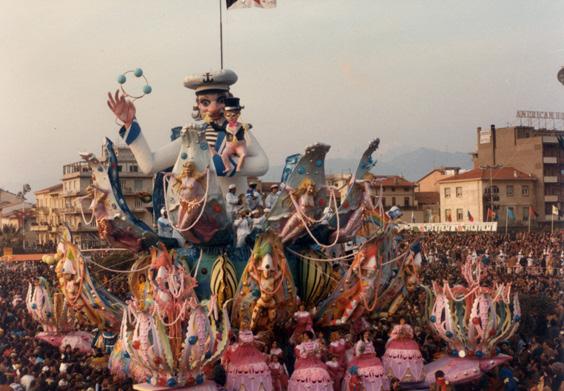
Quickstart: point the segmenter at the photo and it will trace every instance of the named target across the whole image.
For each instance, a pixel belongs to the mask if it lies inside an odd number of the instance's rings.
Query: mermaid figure
[[[287,186],[286,189],[290,194],[289,195],[295,208],[294,214],[288,219],[283,228],[280,235],[282,238],[282,243],[286,243],[298,237],[306,228],[314,223],[313,212],[315,208],[315,196],[316,192],[315,183],[306,177],[300,184],[297,189],[293,189]]]
[[[375,176],[368,172],[365,175],[364,179],[355,181],[353,185],[362,188],[362,198],[359,205],[354,211],[344,227],[339,230],[332,233],[330,240],[334,241],[337,235],[341,238],[348,238],[356,232],[360,228],[368,213],[377,209],[373,201],[373,186],[372,186]]]
[[[173,187],[179,194],[180,201],[178,206],[177,229],[183,230],[192,225],[199,214],[202,202],[203,204],[205,191],[200,181],[206,176],[206,172],[200,173],[196,172],[196,166],[194,162],[188,162],[183,165],[183,169],[181,174],[177,176],[173,176],[174,180]]]

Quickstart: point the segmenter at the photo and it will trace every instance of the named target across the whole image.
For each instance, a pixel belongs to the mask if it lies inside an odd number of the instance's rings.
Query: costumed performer
[[[386,350],[382,360],[386,373],[391,377],[396,377],[402,382],[417,382],[423,379],[423,359],[418,345],[414,340],[413,329],[406,322],[404,318],[401,318],[399,324],[394,326],[392,330],[386,346]]]
[[[355,356],[351,361],[344,381],[346,385],[345,391],[350,391],[350,379],[357,373],[366,391],[378,391],[388,388],[388,380],[385,374],[384,369],[380,360],[377,356],[371,339],[371,335],[369,331],[365,331],[360,339],[355,345]]]
[[[296,358],[297,358],[295,368],[290,379],[288,389],[290,391],[299,391],[303,390],[316,391],[333,391],[333,380],[329,374],[326,366],[319,358],[320,351],[318,342],[314,340],[314,332],[307,330],[302,334],[302,342],[295,348]]]
[[[255,339],[251,330],[245,329],[241,329],[239,333],[239,341],[233,345],[229,346],[222,357],[222,364],[226,371],[227,375],[226,390],[249,391],[273,391],[271,372],[267,363],[267,356],[255,347]]]

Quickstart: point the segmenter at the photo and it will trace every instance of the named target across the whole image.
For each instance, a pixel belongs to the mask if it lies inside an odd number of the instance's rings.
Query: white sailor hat
[[[236,185],[234,184],[230,184],[228,187],[229,190],[236,189]]]
[[[212,71],[186,76],[184,80],[184,86],[195,91],[197,95],[212,90],[229,91],[230,86],[236,83],[238,79],[237,75],[233,71],[226,69],[218,71]]]

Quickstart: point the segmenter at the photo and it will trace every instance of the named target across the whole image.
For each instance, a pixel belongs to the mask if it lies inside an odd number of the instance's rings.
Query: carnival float
[[[132,256],[130,270],[107,270],[127,273],[130,290],[129,300],[123,301],[112,295],[89,273],[89,265],[98,264],[74,244],[69,234],[62,238],[55,256],[46,261],[56,263],[57,293],[41,278],[28,290],[28,310],[44,329],[37,338],[58,337],[77,331],[73,326],[117,336],[117,341],[105,345],[111,352],[109,368],[117,378],[133,378],[138,390],[171,389],[217,390],[218,368],[222,368],[227,390],[387,390],[391,376],[415,386],[431,382],[436,370],[443,369],[453,383],[469,381],[509,359],[496,353],[496,345],[516,332],[520,318],[519,301],[509,285],[481,286],[481,262],[467,262],[462,271],[468,286],[435,283],[428,291],[429,310],[419,322],[428,322],[451,349],[440,359],[425,365],[411,327],[402,320],[393,328],[382,361],[377,355],[370,330],[378,319],[395,319],[400,308],[420,287],[422,243],[402,244],[399,207],[384,211],[378,177],[372,173],[379,140],[369,142],[344,190],[327,184],[324,162],[331,146],[318,142],[287,158],[280,184],[281,189],[261,225],[242,237],[236,227],[238,218],[228,207],[226,197],[231,190],[246,191],[249,177],[259,177],[268,171],[268,159],[250,124],[240,122],[243,107],[231,91],[238,78],[235,72],[225,69],[190,75],[184,81],[184,86],[195,91],[194,122],[171,130],[171,142],[157,150],[151,150],[136,116],[135,100],[152,91],[140,67],[119,76],[119,90],[108,95],[108,106],[120,124],[119,137],[132,151],[143,173],[155,175],[152,205],[155,221],[166,214],[173,234],[164,236],[131,213],[121,188],[117,158],[111,140],[107,138],[103,157],[82,153],[93,174],[86,198],[100,237],[112,248],[127,250]],[[134,97],[123,87],[128,77],[145,78],[144,93]],[[71,327],[66,312],[70,311],[77,320]],[[327,346],[322,336],[331,334],[331,341]],[[351,249],[342,252],[345,242]]]

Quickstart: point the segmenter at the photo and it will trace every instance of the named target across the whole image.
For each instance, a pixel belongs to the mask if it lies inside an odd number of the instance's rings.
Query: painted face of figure
[[[184,174],[188,176],[192,176],[194,172],[194,164],[192,163],[186,163],[184,166]]]
[[[240,115],[240,111],[236,110],[228,110],[230,111],[225,111],[225,113],[224,114],[226,119],[230,122],[236,122],[238,119]]]
[[[305,312],[305,307],[302,303],[301,305],[300,303],[299,310],[303,312],[304,310]]]
[[[313,194],[315,190],[315,186],[313,185],[308,185],[307,188],[307,193],[309,194]]]
[[[201,116],[204,118],[208,117],[214,121],[219,120],[222,116],[225,105],[224,101],[227,93],[211,93],[209,94],[204,94],[197,96],[197,106]]]
[[[409,276],[406,282],[406,290],[410,293],[414,292],[416,289],[418,284],[417,277],[414,275],[410,275],[412,276]]]

